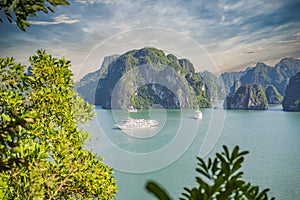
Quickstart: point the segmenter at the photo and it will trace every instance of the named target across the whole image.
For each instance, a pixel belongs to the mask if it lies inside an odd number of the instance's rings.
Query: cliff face
[[[267,66],[266,64],[262,63],[257,63],[256,66],[248,70],[246,74],[242,76],[240,80],[242,84],[259,84],[265,87],[273,81],[273,75],[272,73],[273,67]]]
[[[297,74],[297,75],[291,78],[287,87],[284,99],[282,103],[283,109],[286,111],[300,111],[300,73]]]
[[[223,104],[224,109],[235,109],[254,110],[263,110],[268,109],[268,104],[264,89],[261,85],[256,84],[252,86],[248,84],[245,85],[241,86],[233,96],[229,96],[225,98],[224,105]]]
[[[223,83],[218,76],[208,71],[205,71],[200,73],[205,82],[206,90],[207,88],[207,93],[209,97],[212,102],[215,102],[219,100],[223,100],[225,97],[226,96],[224,88]]]
[[[192,63],[186,59],[177,59],[177,57],[171,54],[167,55],[162,51],[157,49],[148,47],[143,49],[130,51],[111,60],[110,64],[106,66],[100,75],[98,74],[97,84],[89,90],[86,90],[84,86],[89,85],[89,81],[86,81],[86,77],[83,78],[87,84],[82,84],[78,83],[77,91],[89,102],[96,105],[100,105],[104,108],[126,109],[130,104],[136,108],[149,108],[155,104],[159,104],[166,108],[178,108],[207,107],[211,106],[206,94],[205,85],[201,76],[196,73]]]
[[[96,90],[99,80],[107,75],[108,67],[109,65],[119,57],[119,55],[111,55],[113,56],[109,56],[105,57],[103,61],[100,69],[86,75],[82,78],[79,82],[75,83],[75,87],[78,93],[87,101],[92,104],[95,104],[95,96]]]
[[[220,78],[223,83],[224,83],[224,87],[226,94],[229,94],[230,93],[230,89],[233,85],[235,81],[240,80],[240,79],[244,73],[245,72],[226,72],[222,74],[221,74]]]
[[[275,87],[271,85],[266,89],[266,93],[267,99],[269,104],[280,104],[282,102],[283,98],[279,93]]]
[[[237,80],[233,82],[235,83],[233,85],[230,89],[230,95],[231,95],[235,94],[237,90],[241,87],[242,84],[241,81]]]

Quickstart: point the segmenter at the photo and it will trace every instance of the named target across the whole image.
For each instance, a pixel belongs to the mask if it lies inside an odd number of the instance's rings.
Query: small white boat
[[[137,108],[136,110],[133,106],[131,106],[128,108],[128,112],[134,113],[132,112],[137,112]]]
[[[198,109],[197,109],[194,114],[194,118],[197,119],[202,119],[203,117],[203,116],[202,112]]]
[[[158,121],[157,121],[153,119],[140,119],[132,118],[128,117],[120,122],[120,123],[114,125],[117,127],[122,130],[123,129],[132,129],[147,128],[158,127],[159,125]]]

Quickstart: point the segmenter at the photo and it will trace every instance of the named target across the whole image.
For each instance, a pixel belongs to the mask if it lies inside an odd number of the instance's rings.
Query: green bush
[[[30,76],[25,73],[26,67],[16,63],[13,58],[0,58],[0,109],[1,113],[0,126],[0,199],[90,199],[94,198],[103,199],[114,199],[116,192],[116,182],[112,175],[112,170],[101,162],[102,158],[87,150],[83,146],[88,137],[88,133],[77,126],[80,124],[84,125],[93,116],[92,107],[77,96],[73,90],[72,72],[68,69],[72,63],[64,58],[58,59],[46,54],[44,50],[39,50],[36,55],[30,57]]]

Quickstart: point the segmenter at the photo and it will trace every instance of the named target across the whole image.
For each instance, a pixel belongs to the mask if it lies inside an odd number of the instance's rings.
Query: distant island
[[[300,111],[300,73],[296,74],[298,75],[292,77],[290,80],[286,90],[285,96],[282,103],[284,111]]]
[[[164,108],[168,109],[200,107],[204,108],[211,107],[212,103],[216,101],[225,100],[224,108],[229,109],[240,109],[263,110],[268,109],[269,104],[279,104],[283,102],[288,104],[289,100],[282,100],[285,96],[290,79],[295,76],[300,72],[300,60],[292,58],[284,58],[273,67],[260,62],[255,66],[239,72],[226,72],[218,76],[208,71],[200,72],[196,72],[193,64],[187,59],[179,59],[175,56],[171,54],[166,55],[163,51],[152,47],[147,47],[137,50],[133,50],[120,55],[114,55],[105,57],[99,70],[88,74],[75,84],[77,91],[84,99],[92,104],[101,106],[110,110],[112,107],[125,109],[131,106],[138,109],[149,108],[156,104],[162,105]],[[122,95],[116,100],[112,98],[117,94],[112,94],[117,85],[119,87],[119,91]],[[284,110],[291,110],[286,105]],[[150,72],[152,77],[148,78]],[[134,74],[128,75],[129,72]],[[134,76],[139,73],[138,77]],[[152,80],[154,76],[156,80]]]
[[[201,73],[201,74],[206,82],[207,92],[211,100],[219,100],[226,99],[224,103],[224,108],[227,109],[263,110],[268,109],[269,104],[281,104],[286,93],[287,87],[291,78],[300,72],[300,59],[284,58],[273,67],[267,65],[263,63],[257,63],[255,67],[250,67],[243,71],[237,72],[226,72],[220,75],[219,77],[207,71]],[[254,85],[260,88],[262,96],[256,96],[255,93]],[[299,94],[299,91],[293,90],[294,95]],[[224,89],[225,93],[222,93],[222,89]]]
[[[201,73],[205,81],[206,79],[215,80],[210,84],[215,87],[208,88],[208,92],[211,96],[212,99],[220,99],[220,97],[213,95],[219,93],[214,91],[216,89],[220,92],[220,88],[224,88],[227,96],[233,93],[230,91],[235,83],[236,82],[240,81],[240,85],[251,84],[251,85],[256,84],[261,84],[265,89],[269,86],[274,86],[278,91],[280,95],[284,96],[286,88],[291,77],[295,76],[296,74],[300,72],[300,60],[291,58],[284,58],[278,63],[273,67],[267,65],[263,63],[256,64],[256,66],[247,68],[246,70],[237,72],[228,72],[222,73],[219,77],[214,74],[210,73],[206,71]],[[224,99],[222,95],[221,93],[221,99]]]
[[[241,86],[234,95],[231,96],[227,96],[224,102],[224,108],[227,109],[237,109],[256,110],[264,110],[268,108],[268,103],[264,88],[259,84],[254,84],[253,86],[249,84],[247,84]]]

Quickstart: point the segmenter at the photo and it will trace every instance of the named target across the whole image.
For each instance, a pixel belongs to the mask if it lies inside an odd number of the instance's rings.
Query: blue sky
[[[131,0],[75,0],[70,2],[71,6],[57,7],[55,13],[45,14],[41,13],[35,18],[30,18],[31,26],[25,33],[18,29],[16,25],[7,23],[0,24],[0,57],[12,56],[25,65],[30,55],[40,48],[46,49],[48,53],[59,57],[64,56],[72,61],[72,69],[76,81],[85,74],[99,68],[104,56],[123,53],[129,50],[149,46],[153,46],[164,50],[168,53],[172,53],[180,57],[185,57],[191,60],[197,69],[201,71],[207,69],[214,72],[220,72],[234,70],[241,70],[247,67],[254,66],[258,61],[273,65],[284,57],[300,58],[300,0],[271,0],[267,1],[255,0],[230,1],[226,0]]]

